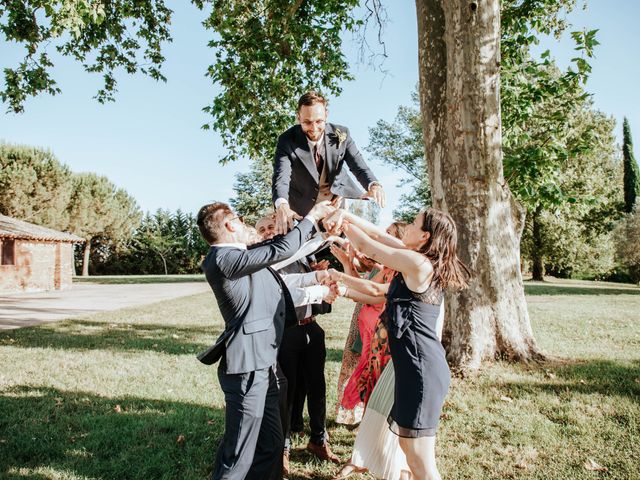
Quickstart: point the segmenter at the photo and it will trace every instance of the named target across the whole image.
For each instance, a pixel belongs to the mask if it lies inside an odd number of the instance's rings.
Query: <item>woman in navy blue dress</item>
[[[413,478],[417,480],[440,480],[435,459],[435,437],[441,411],[449,387],[450,373],[443,348],[438,338],[436,324],[445,289],[461,289],[466,287],[469,274],[467,267],[457,257],[457,229],[449,214],[430,208],[417,215],[413,223],[407,226],[401,242],[390,236],[380,228],[350,213],[341,210],[323,223],[334,229],[342,229],[355,248],[376,261],[398,272],[391,283],[387,295],[387,304],[383,314],[389,335],[389,346],[395,373],[395,391],[394,404],[388,419],[390,430],[399,436],[400,447],[404,452]]]

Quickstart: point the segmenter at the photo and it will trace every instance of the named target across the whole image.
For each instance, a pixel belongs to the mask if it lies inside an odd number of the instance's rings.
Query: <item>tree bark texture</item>
[[[470,267],[472,274],[469,288],[459,293],[447,295],[444,339],[450,365],[457,370],[477,369],[483,360],[501,358],[526,361],[541,356],[535,342],[530,325],[519,262],[523,217],[507,186],[503,175],[499,89],[500,83],[500,2],[496,0],[416,0],[418,24],[420,95],[426,154],[434,207],[450,213],[458,226],[460,258]]]
[[[89,267],[90,253],[91,239],[87,239],[85,242],[84,247],[83,261],[82,268],[82,276],[89,276]]]

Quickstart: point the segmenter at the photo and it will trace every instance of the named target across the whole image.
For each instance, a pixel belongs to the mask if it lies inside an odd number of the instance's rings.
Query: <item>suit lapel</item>
[[[327,174],[327,180],[331,185],[337,169],[338,157],[337,139],[332,125],[328,123],[326,125],[324,138],[325,146],[326,165],[328,169]]]
[[[296,139],[295,154],[305,166],[318,185],[320,180],[315,162],[313,158],[312,153],[309,149],[309,145],[306,137],[300,125],[298,125],[296,131]]]

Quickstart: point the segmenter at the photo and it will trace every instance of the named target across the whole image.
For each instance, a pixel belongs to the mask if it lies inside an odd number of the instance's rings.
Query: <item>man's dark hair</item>
[[[297,111],[299,112],[302,106],[311,106],[319,103],[327,107],[328,103],[324,96],[319,93],[320,92],[314,91],[309,91],[301,96],[298,102],[298,106]]]
[[[227,203],[220,202],[216,202],[203,206],[199,211],[197,217],[197,223],[200,233],[207,243],[212,244],[218,242],[221,234],[224,228],[224,220],[229,215],[233,215],[233,212]]]

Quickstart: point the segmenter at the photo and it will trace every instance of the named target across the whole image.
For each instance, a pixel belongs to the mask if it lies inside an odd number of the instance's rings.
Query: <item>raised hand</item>
[[[321,284],[327,284],[331,281],[330,279],[330,275],[328,271],[329,270],[323,269],[325,270],[316,270],[315,274],[316,278],[316,281]]]
[[[314,271],[319,271],[328,269],[330,265],[329,261],[325,259],[319,262],[312,262],[309,264],[310,268]]]
[[[323,301],[327,303],[332,304],[336,299],[339,296],[338,293],[337,285],[333,284],[332,284],[327,287],[324,288],[328,289],[323,297]]]
[[[337,210],[331,203],[328,199],[327,201],[323,201],[316,204],[314,206],[309,212],[308,215],[312,216],[316,221],[320,221],[333,214]]]
[[[344,268],[351,267],[348,253],[341,248],[336,245],[330,245],[330,251],[338,261],[342,264]]]
[[[380,207],[380,208],[384,208],[386,204],[386,196],[383,189],[381,185],[377,183],[373,183],[367,192],[363,197],[365,198],[369,198],[376,202]]]
[[[333,283],[337,282],[341,279],[342,273],[332,268],[327,270],[327,271],[329,278],[329,282]]]
[[[334,243],[339,245],[343,248],[348,248],[348,240],[339,236],[335,235],[331,235],[327,232],[324,232],[323,235],[324,240],[328,242]]]
[[[345,223],[346,212],[342,209],[337,209],[335,212],[323,221],[325,227],[330,234],[335,235],[340,235],[341,231],[344,221]]]
[[[299,220],[303,218],[296,213],[289,207],[288,203],[285,202],[279,205],[275,212],[276,226],[276,234],[285,234],[293,228],[293,219]]]

